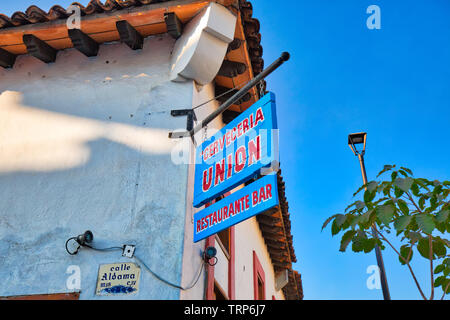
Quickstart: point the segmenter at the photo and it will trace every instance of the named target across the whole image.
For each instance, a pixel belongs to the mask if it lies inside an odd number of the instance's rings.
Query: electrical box
[[[122,256],[129,257],[127,258],[132,258],[134,254],[135,248],[135,246],[133,245],[124,245],[123,250]]]

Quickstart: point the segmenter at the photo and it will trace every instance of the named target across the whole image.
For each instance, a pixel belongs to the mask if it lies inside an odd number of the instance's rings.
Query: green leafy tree
[[[351,245],[351,251],[369,253],[378,245],[382,251],[387,247],[395,251],[401,264],[407,267],[423,299],[427,299],[413,271],[411,263],[414,257],[418,256],[428,260],[430,273],[431,291],[429,300],[435,299],[434,288],[441,287],[443,291],[442,300],[450,291],[450,259],[446,249],[450,247],[448,236],[450,229],[450,203],[449,199],[450,187],[450,181],[429,180],[422,178],[414,178],[412,170],[402,167],[396,171],[396,165],[385,165],[383,170],[377,175],[377,179],[390,173],[390,179],[382,181],[371,181],[359,188],[353,196],[363,193],[363,199],[355,201],[346,208],[344,213],[332,215],[323,223],[322,230],[330,223],[332,236],[342,233],[339,251],[344,252]],[[401,246],[397,249],[387,237],[389,233],[395,234]]]

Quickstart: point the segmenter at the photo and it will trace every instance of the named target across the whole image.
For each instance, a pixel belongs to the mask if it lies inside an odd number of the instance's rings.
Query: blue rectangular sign
[[[278,160],[278,156],[274,138],[277,127],[275,97],[273,93],[268,93],[237,117],[208,140],[202,143],[196,150],[194,195],[193,206],[199,207],[226,192],[258,175],[262,168],[271,166],[274,161]]]
[[[225,229],[278,205],[278,199],[277,178],[276,174],[270,174],[261,178],[217,202],[194,214],[194,237],[193,241],[197,242]]]

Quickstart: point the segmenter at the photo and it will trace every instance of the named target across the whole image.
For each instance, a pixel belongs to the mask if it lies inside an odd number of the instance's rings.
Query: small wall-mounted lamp
[[[205,262],[212,266],[214,266],[217,262],[217,256],[216,258],[217,251],[215,247],[214,247],[211,246],[206,248],[203,254],[203,258]],[[215,261],[216,262],[212,263],[209,261],[213,259],[215,259]]]
[[[65,246],[66,250],[69,254],[73,255],[77,254],[80,247],[83,246],[89,246],[89,245],[93,240],[93,234],[91,231],[87,230],[83,234],[77,235],[79,236],[69,238],[66,242]],[[77,248],[74,250],[69,250],[68,244],[70,240],[74,240],[73,244],[78,244]]]

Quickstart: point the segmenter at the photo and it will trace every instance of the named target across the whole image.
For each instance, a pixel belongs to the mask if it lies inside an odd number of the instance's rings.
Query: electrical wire
[[[82,245],[84,246],[97,251],[106,251],[119,250],[123,250],[123,247],[116,247],[100,248],[96,248],[91,246],[87,244]]]
[[[252,79],[249,80],[245,82],[241,83],[237,85],[234,85],[234,81],[232,77],[233,83],[233,87],[223,93],[219,95],[214,97],[211,99],[196,106],[191,109],[194,110],[210,102],[227,94],[240,87],[242,87],[244,86],[252,80]]]
[[[133,256],[137,262],[143,266],[154,276],[159,280],[173,287],[183,290],[188,290],[194,287],[197,283],[203,270],[204,264],[202,263],[198,272],[197,278],[196,278],[194,283],[191,285],[185,288],[176,284],[174,284],[164,279],[151,270],[143,261],[134,254]],[[104,248],[96,248],[91,246],[87,244],[83,244],[84,247],[87,247],[93,250],[100,251],[102,251],[123,250],[123,247],[118,247],[116,246]],[[75,253],[71,253],[67,248],[67,242],[72,239],[76,239],[76,237],[71,237],[73,238],[68,239],[66,243],[66,250],[67,250],[69,254],[73,255],[77,253],[79,248],[77,250]]]
[[[194,283],[191,285],[185,288],[176,284],[174,284],[162,278],[154,272],[140,259],[135,255],[134,256],[135,260],[137,260],[137,262],[143,266],[154,276],[159,280],[165,283],[170,286],[183,290],[183,291],[188,290],[194,287],[198,281],[202,272],[204,266],[203,262],[201,265],[196,279]]]
[[[74,252],[69,251],[68,246],[68,242],[73,239],[75,241],[78,243],[76,240],[78,238],[74,237],[72,237],[68,239],[65,244],[66,251],[71,255],[73,255],[77,254],[80,247],[80,244],[78,247]]]

